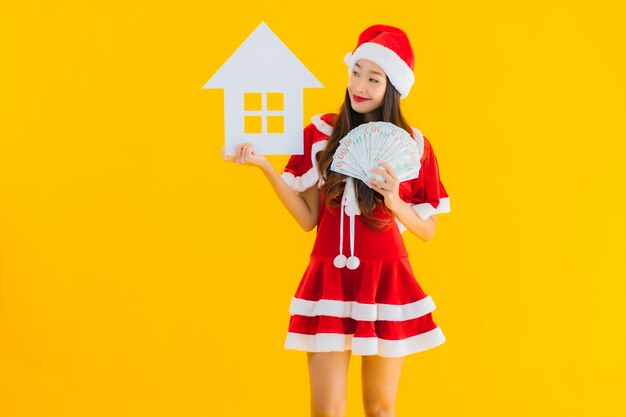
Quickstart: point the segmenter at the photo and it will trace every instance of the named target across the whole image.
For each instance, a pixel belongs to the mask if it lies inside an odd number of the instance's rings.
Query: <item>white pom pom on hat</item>
[[[406,98],[414,82],[414,54],[409,39],[405,32],[396,27],[378,24],[365,29],[359,36],[357,45],[353,52],[349,52],[344,56],[344,61],[348,66],[349,73],[353,71],[354,64],[360,59],[367,59],[379,65],[385,72],[391,83],[400,93],[402,98]]]

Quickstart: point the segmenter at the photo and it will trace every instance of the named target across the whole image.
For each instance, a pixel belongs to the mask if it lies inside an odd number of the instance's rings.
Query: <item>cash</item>
[[[386,161],[395,171],[400,182],[418,178],[420,167],[420,155],[416,144],[409,133],[394,124],[386,122],[370,122],[359,126],[353,129],[341,140],[333,156],[331,170],[355,178],[360,179],[371,188],[368,179],[384,180],[383,176],[370,171],[373,167],[385,171],[385,168],[379,164]]]

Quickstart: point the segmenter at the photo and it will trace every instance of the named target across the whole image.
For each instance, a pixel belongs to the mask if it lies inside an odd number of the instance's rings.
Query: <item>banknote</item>
[[[409,133],[396,125],[386,122],[373,122],[363,124],[352,130],[342,139],[334,154],[330,170],[349,176],[360,179],[369,186],[369,179],[385,180],[382,176],[371,171],[372,167],[385,171],[380,162],[386,162],[391,166],[400,181],[405,181],[418,178],[420,169],[420,155],[415,142]]]

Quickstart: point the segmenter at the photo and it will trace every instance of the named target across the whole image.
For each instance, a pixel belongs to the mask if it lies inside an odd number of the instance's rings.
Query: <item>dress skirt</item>
[[[383,232],[371,229],[363,220],[361,215],[355,216],[353,233],[354,241],[354,255],[361,259],[357,269],[338,268],[332,263],[340,251],[341,216],[345,216],[343,223],[344,229],[342,253],[349,257],[351,253],[348,216],[338,207],[327,208],[322,202],[315,243],[309,262],[291,302],[289,310],[291,315],[284,348],[310,352],[350,351],[358,355],[377,355],[387,357],[399,357],[436,347],[446,341],[443,333],[432,317],[435,304],[432,298],[423,291],[415,278],[399,228],[394,220]],[[373,212],[378,218],[386,215],[378,206]]]

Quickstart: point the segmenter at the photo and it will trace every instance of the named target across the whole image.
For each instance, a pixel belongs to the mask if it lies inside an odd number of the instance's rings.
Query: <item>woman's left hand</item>
[[[400,182],[394,169],[387,162],[381,162],[380,165],[386,170],[376,169],[372,169],[370,171],[378,174],[383,177],[384,181],[375,180],[370,178],[369,182],[373,189],[383,196],[385,204],[390,210],[395,212],[401,201],[402,201],[399,196],[399,186]]]

